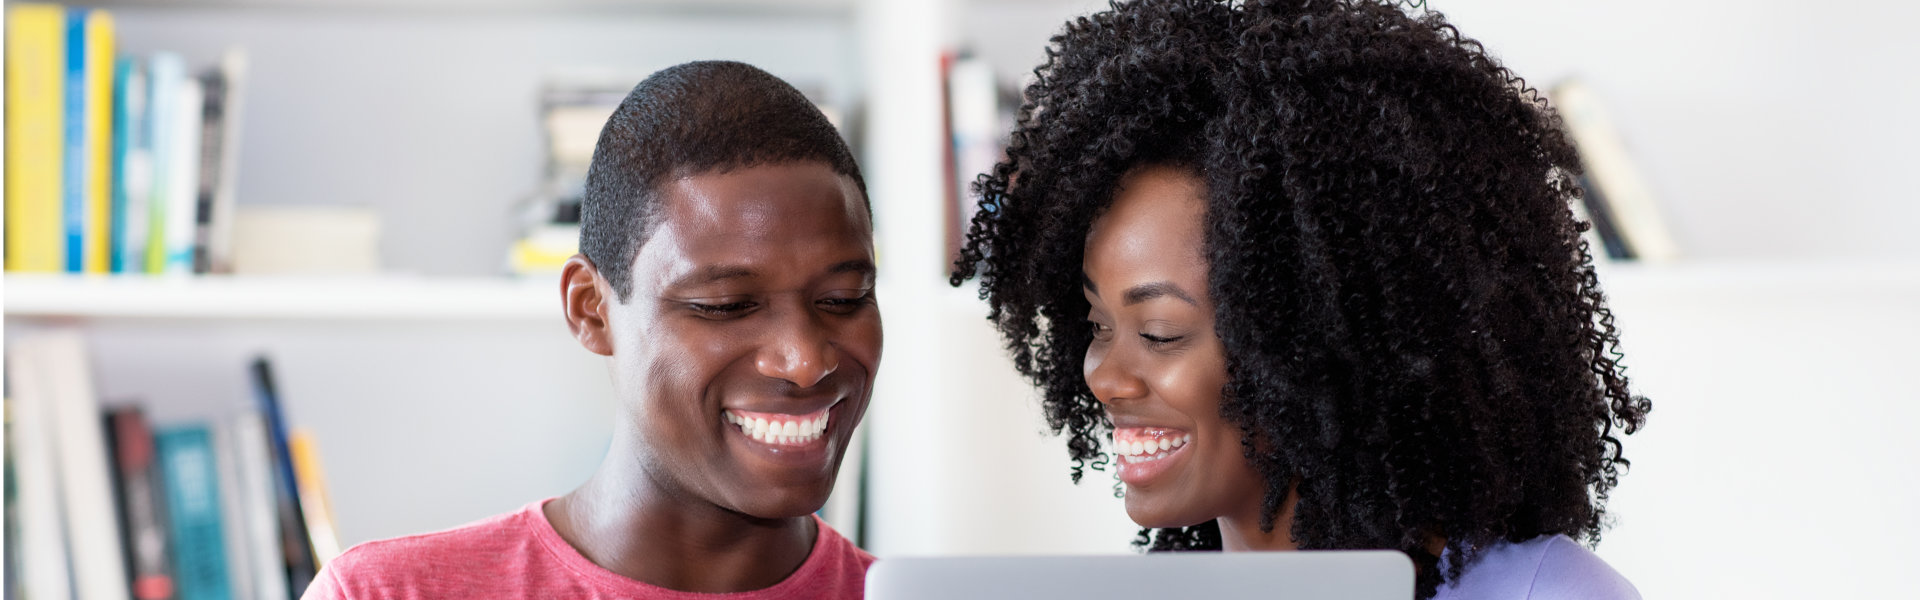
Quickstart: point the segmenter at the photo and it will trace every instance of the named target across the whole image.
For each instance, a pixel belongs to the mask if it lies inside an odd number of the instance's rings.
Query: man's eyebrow
[[[669,286],[674,287],[709,284],[730,279],[753,278],[759,276],[756,272],[747,267],[735,265],[710,265],[694,271],[675,280]]]
[[[1170,282],[1164,281],[1133,286],[1126,291],[1123,296],[1123,305],[1132,305],[1165,296],[1175,297],[1191,305],[1197,306],[1197,302],[1178,286]]]
[[[828,274],[837,274],[852,273],[870,277],[876,274],[877,270],[872,261],[864,258],[848,260],[838,263],[829,268]]]

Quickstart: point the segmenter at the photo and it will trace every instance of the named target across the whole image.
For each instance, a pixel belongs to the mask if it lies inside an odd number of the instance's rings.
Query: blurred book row
[[[116,52],[115,20],[107,10],[18,3],[8,7],[6,61],[5,267],[9,271],[96,273],[202,273],[232,270],[235,171],[246,57],[238,49],[227,52],[217,65],[195,72],[180,55],[165,52],[135,57]]]
[[[210,421],[154,424],[138,403],[101,403],[94,394],[83,337],[71,331],[50,331],[24,336],[7,347],[5,569],[6,597],[39,600],[192,600],[239,599],[282,600],[300,597],[320,566],[340,552],[312,435],[285,427],[268,360],[258,358],[250,368],[258,406]]]

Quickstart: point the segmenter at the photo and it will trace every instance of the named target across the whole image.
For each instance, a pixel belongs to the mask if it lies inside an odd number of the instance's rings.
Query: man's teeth
[[[1191,434],[1184,434],[1178,437],[1168,438],[1162,438],[1151,440],[1115,441],[1116,452],[1130,462],[1145,462],[1164,458],[1174,450],[1190,442]]]
[[[729,411],[725,413],[726,420],[731,424],[740,427],[741,431],[754,440],[770,444],[782,444],[795,445],[808,443],[818,439],[824,434],[828,423],[829,414],[824,414],[814,419],[779,419],[770,420],[760,417],[745,417]]]

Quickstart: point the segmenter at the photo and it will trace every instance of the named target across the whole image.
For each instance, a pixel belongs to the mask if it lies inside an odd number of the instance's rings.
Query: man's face
[[[630,300],[607,307],[614,385],[624,405],[621,439],[637,444],[645,475],[663,490],[763,519],[803,516],[824,505],[853,430],[863,416],[882,349],[881,318],[875,302],[871,225],[855,183],[817,162],[797,162],[690,176],[663,184],[653,233],[636,255]]]

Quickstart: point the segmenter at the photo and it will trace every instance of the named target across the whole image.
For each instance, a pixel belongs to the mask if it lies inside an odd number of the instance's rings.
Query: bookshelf
[[[265,277],[219,276],[182,277],[26,275],[6,274],[5,314],[7,318],[148,319],[422,320],[439,321],[477,320],[554,321],[560,319],[557,277],[534,279],[384,276],[346,277]]]

